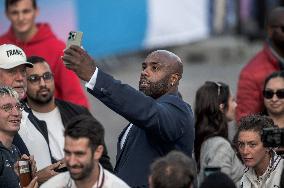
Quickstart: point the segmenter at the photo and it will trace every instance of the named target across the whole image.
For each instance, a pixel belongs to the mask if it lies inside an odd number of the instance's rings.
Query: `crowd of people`
[[[98,67],[96,62],[82,47],[73,45],[66,49],[63,43],[56,38],[47,24],[34,24],[39,11],[35,0],[5,0],[6,15],[11,22],[11,27],[7,33],[0,37],[0,187],[10,188],[27,187],[25,188],[50,187],[89,188],[93,187],[108,188],[159,188],[232,187],[251,188],[284,187],[284,172],[283,146],[267,147],[266,142],[263,138],[263,130],[284,128],[284,72],[282,71],[284,55],[284,8],[279,7],[273,10],[267,20],[268,37],[263,50],[241,70],[236,101],[228,84],[221,82],[207,81],[196,91],[194,109],[184,101],[178,87],[184,73],[182,60],[175,54],[166,50],[155,50],[146,57],[142,65],[138,90],[116,79]],[[99,100],[105,105],[129,121],[118,137],[116,163],[112,167],[105,142],[103,125],[90,113],[86,97],[78,79],[86,82],[85,87],[88,93]],[[27,185],[23,185],[21,175],[27,171],[20,170],[20,160],[28,160],[31,181]],[[228,137],[228,123],[232,121],[236,121],[237,131],[232,142]],[[68,76],[68,82],[62,82]]]

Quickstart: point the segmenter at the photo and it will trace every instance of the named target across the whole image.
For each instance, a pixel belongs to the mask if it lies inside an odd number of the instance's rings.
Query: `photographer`
[[[255,187],[253,188],[262,187],[279,187],[282,173],[284,160],[278,155],[275,152],[272,148],[265,147],[262,141],[261,137],[263,129],[273,127],[275,126],[272,119],[271,119],[266,116],[254,115],[253,115],[242,118],[240,121],[240,125],[236,134],[238,150],[242,160],[246,167],[244,174],[241,180],[240,187],[246,188],[247,187]]]

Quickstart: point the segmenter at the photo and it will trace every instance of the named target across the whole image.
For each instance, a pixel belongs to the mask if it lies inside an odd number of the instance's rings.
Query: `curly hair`
[[[240,132],[245,131],[253,131],[259,133],[260,137],[262,133],[262,130],[265,128],[277,127],[271,118],[267,116],[264,116],[257,114],[254,115],[252,115],[246,116],[240,119],[240,121],[238,129],[235,135],[234,141],[236,144],[237,139],[239,136]]]

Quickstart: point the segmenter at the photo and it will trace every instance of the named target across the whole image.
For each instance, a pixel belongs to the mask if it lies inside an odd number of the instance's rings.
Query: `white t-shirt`
[[[104,188],[130,188],[125,182],[116,176],[104,169],[103,168],[100,164],[100,172],[104,172],[99,174],[99,181],[95,183],[92,187],[93,188],[101,187]],[[66,188],[64,187],[73,188],[77,188],[76,184],[70,176],[69,172],[63,172],[65,173],[61,173],[53,177],[43,184],[42,183],[41,188]]]
[[[47,126],[49,141],[49,143],[52,155],[55,159],[59,160],[63,158],[64,156],[63,147],[64,149],[64,128],[60,113],[58,108],[56,107],[55,109],[50,112],[45,113],[41,113],[33,111],[34,115],[40,120],[42,120],[46,122]]]
[[[30,154],[33,155],[37,165],[37,169],[40,170],[45,167],[50,165],[51,164],[51,160],[49,151],[48,146],[46,141],[42,135],[30,121],[28,118],[28,113],[24,111],[22,113],[22,118],[20,127],[19,134],[28,148]]]

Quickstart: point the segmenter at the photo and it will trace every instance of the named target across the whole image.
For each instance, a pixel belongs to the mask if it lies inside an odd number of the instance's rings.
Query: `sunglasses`
[[[49,81],[53,79],[53,77],[52,73],[48,72],[47,72],[45,73],[41,76],[34,74],[36,75],[30,75],[27,79],[29,82],[34,83],[39,83],[42,77],[44,81]]]
[[[280,90],[276,90],[275,92],[271,90],[264,90],[263,93],[264,98],[269,99],[273,98],[274,94],[276,94],[277,98],[280,99],[284,99],[284,89],[278,89]]]

